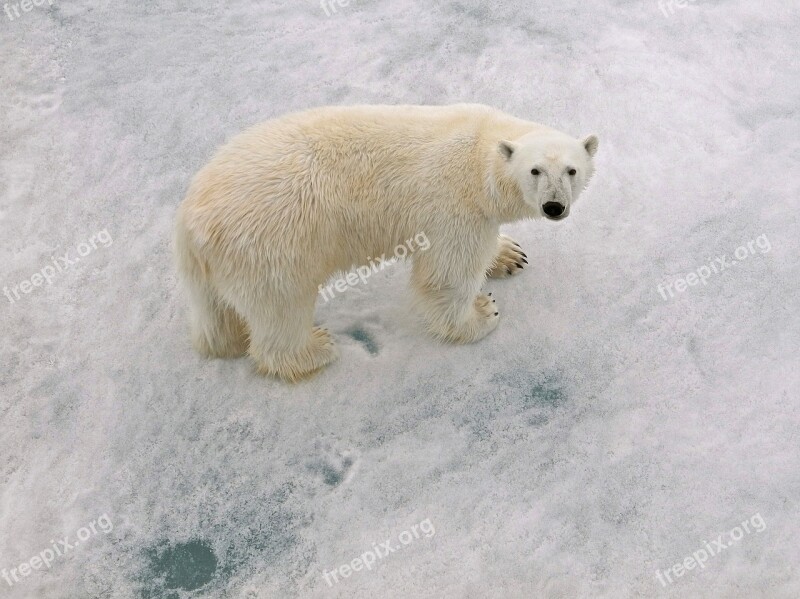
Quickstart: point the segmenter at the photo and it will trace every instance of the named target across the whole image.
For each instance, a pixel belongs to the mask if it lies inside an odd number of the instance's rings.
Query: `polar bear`
[[[189,293],[193,346],[207,357],[251,356],[259,372],[295,382],[323,368],[338,356],[328,329],[313,325],[318,288],[335,273],[365,264],[368,258],[388,253],[408,239],[424,233],[430,247],[411,256],[414,299],[430,333],[443,340],[462,344],[479,340],[496,328],[499,315],[494,298],[480,292],[486,277],[504,278],[520,272],[528,258],[516,242],[499,233],[499,225],[529,218],[564,219],[593,174],[598,139],[594,134],[578,139],[540,124],[522,120],[486,106],[465,104],[448,106],[359,106],[318,108],[267,121],[232,138],[194,178],[178,211],[175,242],[178,267]]]

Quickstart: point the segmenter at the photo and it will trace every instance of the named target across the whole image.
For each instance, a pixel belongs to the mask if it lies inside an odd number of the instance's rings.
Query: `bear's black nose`
[[[546,202],[543,206],[543,211],[548,218],[555,219],[561,217],[564,213],[566,207],[558,202]]]

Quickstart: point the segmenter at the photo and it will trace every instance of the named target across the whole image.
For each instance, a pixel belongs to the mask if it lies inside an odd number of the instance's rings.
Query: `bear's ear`
[[[593,157],[597,151],[599,144],[599,140],[597,136],[593,134],[591,134],[582,139],[581,142],[590,156]]]
[[[500,153],[504,156],[506,160],[510,159],[516,149],[516,145],[512,142],[504,140],[499,142],[498,149]]]

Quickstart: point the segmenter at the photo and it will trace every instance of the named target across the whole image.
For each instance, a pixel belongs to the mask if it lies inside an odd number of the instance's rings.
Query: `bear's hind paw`
[[[270,354],[266,359],[256,359],[258,372],[263,375],[274,376],[288,382],[297,382],[310,377],[317,373],[325,366],[336,360],[338,353],[335,343],[328,330],[320,327],[314,327],[308,344],[300,351],[290,354]]]

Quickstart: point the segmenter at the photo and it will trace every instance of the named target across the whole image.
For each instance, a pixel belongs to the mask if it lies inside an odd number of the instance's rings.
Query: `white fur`
[[[177,214],[176,241],[177,264],[189,291],[194,347],[208,356],[238,356],[248,351],[261,371],[293,382],[334,361],[337,352],[327,330],[312,327],[317,290],[333,273],[366,263],[369,256],[390,255],[394,247],[423,232],[431,242],[428,250],[413,254],[412,285],[429,330],[437,337],[455,342],[477,341],[495,328],[498,321],[494,300],[479,293],[486,276],[507,276],[521,269],[524,255],[515,242],[499,234],[499,224],[542,216],[541,205],[555,199],[571,207],[591,176],[598,138],[591,136],[580,141],[552,129],[477,104],[439,107],[399,106],[322,107],[264,122],[235,137],[196,175]],[[530,175],[533,167],[542,169],[539,177]],[[575,177],[564,173],[575,167]]]

